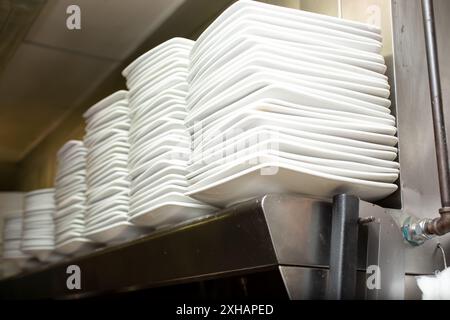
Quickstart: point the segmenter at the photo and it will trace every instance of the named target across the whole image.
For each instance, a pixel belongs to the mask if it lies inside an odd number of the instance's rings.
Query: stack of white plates
[[[42,261],[47,261],[50,257],[55,248],[55,228],[53,216],[55,212],[54,189],[51,188],[47,189],[41,189],[29,192],[25,195],[25,209],[21,247],[24,252],[33,256]]]
[[[393,182],[398,178],[399,164],[393,160],[397,157],[395,119],[390,113],[389,86],[385,72],[384,58],[380,55],[381,43],[380,29],[372,26],[327,16],[250,1],[242,0],[232,5],[201,35],[192,50],[188,80],[190,88],[187,98],[188,115],[186,120],[194,137],[194,153],[189,176],[191,183],[189,195],[209,203],[222,206],[270,192],[292,192],[327,198],[341,192],[352,193],[371,201],[386,197],[398,188]]]
[[[90,108],[84,115],[86,122],[86,132],[84,143],[87,149],[87,204],[85,236],[100,243],[107,243],[121,241],[134,235],[135,230],[129,221],[129,193],[130,185],[128,177],[129,132],[130,124],[127,91],[121,90],[107,97]]]
[[[22,214],[18,214],[14,215],[11,215],[4,218],[3,239],[3,258],[8,259],[15,260],[20,262],[25,260],[29,258],[30,256],[23,252],[21,248],[22,239],[23,219]]]
[[[62,254],[70,255],[79,252],[87,250],[91,247],[92,241],[84,237],[86,204],[86,159],[87,151],[82,141],[72,140],[66,143],[59,151],[57,155],[58,165],[55,183],[55,200],[57,209],[55,212],[55,232],[56,251]]]
[[[28,265],[31,257],[23,252],[21,248],[22,237],[24,198],[24,193],[20,192],[2,192],[0,195],[0,229],[2,244],[0,270],[0,276],[11,276],[20,272],[20,270]]]
[[[131,113],[130,148],[129,168],[131,181],[130,206],[131,221],[139,225],[161,227],[176,224],[197,217],[213,210],[213,208],[184,195],[188,187],[187,174],[187,166],[191,150],[191,139],[184,122],[187,114],[185,99],[188,89],[187,79],[189,63],[189,55],[194,42],[183,38],[174,38],[162,44],[139,57],[123,71],[129,90],[129,100]]]

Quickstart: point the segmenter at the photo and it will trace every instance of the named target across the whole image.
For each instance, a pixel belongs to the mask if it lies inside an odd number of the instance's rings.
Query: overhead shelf
[[[29,298],[37,299],[56,298],[80,298],[112,293],[133,291],[150,288],[207,280],[271,270],[279,273],[288,296],[292,298],[323,298],[326,290],[330,251],[331,221],[331,203],[291,195],[268,195],[225,209],[218,213],[168,230],[162,230],[133,241],[124,244],[98,250],[83,256],[64,261],[0,281],[0,298],[16,299]],[[366,250],[368,242],[379,234],[379,226],[384,223],[380,220],[371,227],[360,229],[358,257],[358,268],[360,276],[359,296],[366,295],[363,285],[366,265],[372,259],[380,260],[396,253],[392,248],[381,252],[379,248]],[[68,290],[66,280],[71,275],[66,272],[69,265],[78,265],[81,271],[81,290]],[[360,216],[371,216],[386,217],[383,209],[360,201]],[[388,278],[395,276],[395,269]]]

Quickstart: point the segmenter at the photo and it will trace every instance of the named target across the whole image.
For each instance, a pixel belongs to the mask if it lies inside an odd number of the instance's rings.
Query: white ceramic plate
[[[89,185],[95,184],[97,181],[102,180],[107,175],[120,172],[121,173],[127,174],[128,170],[127,169],[128,161],[115,160],[114,161],[108,162],[102,166],[99,165],[99,168],[90,170],[89,173],[87,181],[88,181]]]
[[[127,188],[113,187],[109,188],[106,188],[100,192],[96,192],[96,193],[89,196],[89,200],[92,204],[93,203],[105,200],[111,197],[121,195],[128,195],[129,193],[129,189]]]
[[[166,89],[173,88],[180,86],[184,87],[188,85],[186,80],[187,76],[187,72],[185,76],[171,76],[167,77],[164,81],[162,81],[157,85],[153,86],[149,88],[142,89],[142,91],[134,97],[130,97],[130,104],[133,104],[133,109],[147,101],[153,97],[158,93]]]
[[[83,147],[83,142],[78,140],[70,140],[64,144],[63,147],[61,147],[57,153],[57,157],[65,157],[67,153],[68,154],[72,152],[72,148],[77,149],[80,147]]]
[[[61,243],[58,243],[55,249],[55,251],[61,254],[68,255],[72,255],[76,253],[92,251],[95,247],[94,243],[90,240],[86,238],[80,237],[79,237],[77,238],[70,239]]]
[[[182,59],[178,58],[172,57],[159,65],[155,65],[150,68],[146,70],[137,78],[132,81],[128,81],[131,89],[134,93],[138,92],[145,87],[148,87],[156,85],[167,77],[172,76],[178,75],[183,76],[187,74],[189,65],[189,60],[186,54]]]
[[[243,88],[228,98],[235,98],[234,103],[226,104],[234,100],[223,101],[219,99],[218,101],[209,103],[200,110],[194,113],[189,114],[185,121],[193,125],[197,121],[203,120],[202,123],[203,125],[230,114],[248,105],[268,98],[273,99],[283,100],[289,103],[304,105],[320,109],[324,109],[332,108],[332,110],[358,113],[364,115],[388,119],[393,119],[390,114],[357,106],[329,98],[325,93],[310,89],[297,86],[293,86],[286,84],[276,84],[267,86],[253,92],[245,88]],[[193,127],[189,128],[192,132]]]
[[[193,170],[185,177],[194,183],[206,176],[204,173],[211,171],[219,166],[232,166],[238,163],[242,163],[246,162],[251,163],[251,161],[259,156],[272,155],[296,161],[310,165],[316,165],[327,168],[331,170],[337,169],[339,172],[356,171],[363,172],[374,177],[378,176],[383,177],[391,177],[399,174],[399,169],[395,168],[388,168],[358,163],[347,161],[327,159],[305,156],[284,152],[277,150],[268,150],[264,151],[258,151],[254,153],[248,153],[240,157],[233,156],[229,158],[220,159],[220,161],[214,162],[203,166],[197,170]]]
[[[368,201],[375,201],[384,198],[397,190],[397,186],[393,184],[374,182],[341,177],[283,164],[279,162],[261,164],[233,175],[228,176],[209,185],[188,192],[187,195],[216,206],[225,206],[260,196],[269,193],[296,193],[316,197],[328,199],[339,193],[347,193],[356,195],[362,199]],[[278,173],[270,175],[261,175],[261,170],[266,168],[269,172],[272,168],[276,168]]]
[[[114,172],[121,171],[120,169],[126,170],[126,163],[128,163],[128,153],[123,149],[120,150],[116,149],[111,152],[107,152],[107,153],[97,157],[90,161],[87,170],[87,174],[86,181],[89,181],[91,173],[96,171],[105,166],[105,163],[114,163]]]
[[[172,104],[166,106],[166,110],[162,110],[159,112],[150,116],[148,115],[142,115],[132,126],[133,130],[130,132],[130,136],[134,136],[140,131],[141,127],[145,127],[159,118],[170,114],[172,118],[184,121],[187,115],[186,104],[184,101],[184,103]]]
[[[126,106],[112,110],[106,109],[100,114],[96,114],[94,118],[94,115],[89,122],[86,121],[87,124],[85,128],[86,131],[99,130],[103,128],[108,128],[114,123],[120,121],[126,121],[129,117],[129,111],[128,105],[123,104]]]
[[[214,170],[204,170],[201,174],[197,175],[190,180],[192,182],[191,189],[196,189],[214,182],[218,179],[235,174],[259,164],[280,162],[289,164],[296,167],[303,168],[323,173],[344,177],[377,182],[392,183],[398,179],[398,173],[378,173],[354,170],[355,169],[342,169],[320,165],[318,164],[293,160],[297,155],[293,155],[283,152],[269,150],[264,152],[262,151],[257,152],[216,165]],[[215,172],[219,172],[223,173],[219,177],[215,175]]]
[[[141,174],[146,170],[151,167],[157,168],[155,165],[160,165],[163,160],[169,161],[173,161],[173,163],[182,163],[180,161],[188,161],[192,150],[178,147],[163,147],[165,146],[156,149],[154,154],[158,153],[159,155],[139,166],[131,169],[129,175],[132,180]]]
[[[128,91],[124,90],[120,90],[110,95],[102,100],[98,102],[87,110],[83,115],[84,118],[87,119],[92,115],[106,108],[119,101],[122,101],[127,99]]]
[[[266,15],[279,18],[286,20],[303,21],[314,25],[344,32],[381,41],[381,31],[378,27],[350,20],[340,19],[340,18],[299,10],[281,7],[253,1],[238,1],[226,9],[220,16],[215,19],[199,37],[192,48],[192,56],[196,55],[202,47],[207,45],[218,31],[243,15],[250,13],[258,13],[266,19]]]
[[[338,58],[330,59],[328,55],[321,55],[320,52],[308,51],[287,46],[274,45],[268,41],[257,42],[252,40],[245,44],[246,38],[239,42],[239,45],[220,57],[219,61],[213,60],[206,65],[192,66],[189,72],[190,85],[193,89],[203,84],[208,83],[207,78],[217,74],[223,73],[226,70],[232,68],[254,54],[262,53],[271,57],[275,55],[279,61],[289,65],[295,70],[299,70],[294,62],[304,62],[303,71],[312,73],[311,69],[316,68],[323,72],[327,71],[332,74],[341,72],[349,77],[354,76],[363,77],[369,79],[378,80],[386,82],[388,77],[380,73],[369,70],[366,68],[340,62]]]
[[[91,230],[97,229],[102,227],[108,225],[123,221],[128,221],[129,216],[128,212],[130,207],[122,207],[117,210],[114,208],[112,208],[87,219],[86,218],[85,231],[89,232]]]
[[[154,195],[159,193],[160,190],[164,190],[167,188],[172,188],[172,187],[176,188],[179,192],[187,190],[189,184],[185,176],[177,175],[173,174],[159,179],[158,183],[155,181],[148,182],[148,185],[145,185],[142,187],[132,189],[133,193],[131,195],[130,201],[133,205],[138,202],[142,199],[150,197],[155,197]]]
[[[383,106],[388,106],[385,100],[376,97],[386,98],[390,95],[389,84],[385,81],[355,74],[346,73],[336,68],[330,68],[315,66],[302,61],[298,61],[291,59],[284,59],[278,56],[263,52],[256,52],[252,55],[239,57],[235,65],[229,68],[222,69],[221,72],[214,73],[206,79],[197,85],[192,84],[188,98],[189,100],[195,95],[200,95],[204,87],[215,87],[228,78],[239,79],[250,76],[259,71],[267,71],[291,77],[298,82],[302,80],[312,82],[317,86],[320,84],[333,86],[339,91],[345,90],[356,91],[351,96],[349,92],[346,96],[355,97],[364,97],[366,101],[380,101]],[[370,99],[366,95],[374,95],[374,98]],[[190,104],[188,109],[191,108],[192,101],[188,100]],[[259,78],[255,80],[264,80],[264,78]]]
[[[367,70],[381,74],[385,74],[386,68],[384,59],[382,55],[377,56],[369,55],[363,52],[329,48],[314,45],[297,43],[295,44],[285,41],[249,35],[239,37],[234,37],[227,42],[226,53],[221,56],[217,59],[210,59],[202,64],[191,65],[188,78],[191,85],[195,82],[202,81],[206,76],[215,72],[232,59],[237,57],[242,53],[258,45],[260,50],[266,47],[282,48],[289,52],[300,52],[306,54],[313,55],[331,61],[337,62]]]
[[[134,190],[139,189],[145,186],[156,185],[156,181],[157,182],[165,177],[173,175],[177,175],[185,177],[188,173],[186,166],[169,165],[156,172],[150,169],[146,171],[131,182],[130,191],[130,195],[132,195]]]
[[[143,147],[144,152],[139,155],[134,156],[132,160],[130,158],[130,167],[137,167],[151,160],[160,155],[164,152],[168,151],[169,148],[175,147],[182,148],[186,150],[190,150],[191,144],[185,137],[180,137],[174,136],[176,137],[167,137],[158,141],[154,144],[152,148],[148,147]],[[157,153],[157,149],[161,151],[160,153]]]
[[[190,134],[187,129],[179,123],[178,124],[180,125],[174,126],[172,121],[163,124],[155,130],[152,131],[146,139],[138,144],[132,144],[130,148],[129,155],[129,161],[131,164],[134,160],[134,158],[139,156],[146,152],[143,149],[153,147],[159,145],[160,141],[163,141],[171,137],[176,138],[183,144],[190,143],[191,138]]]
[[[114,141],[113,143],[106,143],[98,144],[97,146],[90,148],[86,158],[86,164],[88,168],[91,162],[91,161],[105,154],[118,153],[127,153],[130,148],[130,144],[127,140],[128,135],[124,135],[123,138],[123,142],[122,140],[118,141]]]
[[[338,128],[365,132],[369,134],[374,133],[391,136],[395,135],[397,131],[396,126],[381,123],[377,123],[358,121],[357,122],[352,119],[342,118],[328,119],[324,117],[311,117],[311,114],[302,113],[295,110],[291,112],[289,109],[273,106],[268,107],[266,110],[255,110],[244,108],[232,113],[220,121],[215,122],[210,126],[205,128],[201,133],[206,134],[212,130],[220,132],[218,128],[225,129],[223,125],[226,124],[230,125],[230,119],[236,120],[245,119],[246,116],[257,115],[271,116],[273,119],[294,120],[298,121],[300,125],[305,124],[324,126],[328,126],[331,128]],[[194,139],[196,139],[197,135],[194,135]]]
[[[363,42],[348,40],[341,38],[332,37],[325,35],[317,35],[309,32],[297,31],[294,32],[286,28],[278,27],[266,23],[246,22],[236,26],[231,36],[223,39],[212,49],[192,59],[191,65],[194,66],[203,64],[207,67],[208,60],[217,59],[227,52],[227,47],[231,41],[235,41],[235,39],[244,37],[250,35],[285,41],[288,43],[292,43],[294,47],[299,44],[305,44],[319,46],[341,50],[356,51],[360,49],[371,47],[373,51],[364,51],[366,52],[378,54],[381,46],[377,45],[374,46]],[[188,77],[189,81],[193,80],[193,77]]]
[[[358,113],[373,115],[387,113],[391,113],[387,107],[358,99],[355,99],[355,95],[348,93],[350,90],[346,91],[342,90],[328,90],[323,84],[311,84],[304,80],[293,77],[291,78],[276,72],[259,72],[255,74],[250,73],[247,80],[246,78],[238,80],[239,82],[234,85],[224,88],[224,90],[206,103],[190,110],[191,114],[186,119],[190,119],[203,110],[211,109],[219,104],[222,108],[237,101],[250,94],[267,86],[274,85],[285,85],[291,88],[296,87],[300,93],[312,94],[353,106],[353,110]],[[337,105],[333,101],[331,105]],[[352,111],[347,107],[346,111]],[[334,91],[339,93],[334,93],[329,91]],[[341,93],[347,93],[346,96]]]
[[[341,112],[316,112],[317,109],[302,106],[286,104],[281,101],[273,100],[267,100],[267,102],[262,101],[254,104],[251,104],[228,116],[210,123],[200,130],[195,131],[193,135],[194,145],[194,153],[202,152],[209,149],[212,146],[218,146],[217,143],[228,140],[239,134],[254,130],[263,124],[257,124],[256,128],[247,125],[239,126],[244,122],[245,117],[259,115],[263,116],[267,112],[267,116],[278,114],[287,116],[290,115],[295,119],[299,119],[295,117],[340,121],[344,123],[351,122],[355,122],[363,124],[367,123],[372,125],[381,123],[369,121],[366,119],[373,120],[369,117],[357,117],[345,116],[349,113]],[[338,136],[327,134],[332,140],[339,139],[340,143],[353,146],[358,146],[373,149],[396,152],[396,148],[390,146],[361,141],[353,139],[357,134],[350,138],[347,134],[345,139]],[[300,131],[305,131],[326,141],[329,140],[316,130],[314,125],[311,127],[306,125],[305,129],[300,129]],[[280,126],[280,121],[277,126],[273,126],[269,125],[274,132],[283,132],[291,129]],[[395,124],[385,121],[383,125],[393,126]],[[234,119],[234,121],[228,121]]]
[[[191,56],[194,57],[200,53],[203,47],[208,46],[214,39],[223,30],[228,26],[233,24],[233,21],[238,20],[243,16],[250,14],[259,14],[264,22],[268,18],[273,17],[282,20],[282,26],[284,22],[295,21],[302,21],[310,25],[325,28],[326,34],[329,30],[342,32],[341,36],[354,35],[378,41],[381,41],[381,30],[375,26],[349,20],[340,19],[327,15],[323,15],[305,11],[280,7],[252,1],[238,1],[227,9],[217,18],[210,25],[199,37],[192,48]]]
[[[188,70],[184,68],[182,69],[178,68],[177,72],[167,75],[167,77],[162,77],[159,82],[151,81],[153,82],[142,81],[135,87],[130,90],[129,98],[131,102],[139,104],[143,96],[147,96],[147,92],[152,92],[156,93],[161,90],[155,91],[154,88],[162,87],[162,89],[171,87],[174,85],[181,83],[186,83],[186,79],[188,75]],[[177,79],[182,79],[182,81],[177,81]]]
[[[162,201],[144,211],[138,213],[130,220],[137,225],[159,228],[165,226],[170,226],[199,217],[209,214],[215,211],[215,208],[208,205],[198,204],[185,202],[169,201]]]
[[[147,130],[140,132],[140,140],[144,140],[139,142],[136,141],[131,143],[129,154],[130,159],[134,157],[138,153],[142,150],[141,146],[149,145],[150,143],[154,143],[158,141],[164,137],[166,133],[171,132],[175,133],[179,133],[184,132],[180,135],[186,136],[190,136],[184,124],[184,121],[176,119],[171,119],[167,118],[165,121],[161,121],[159,126],[153,129],[147,127]]]
[[[166,194],[173,193],[177,193],[184,194],[187,190],[187,186],[181,186],[170,184],[163,185],[155,190],[139,190],[142,192],[136,192],[130,204],[130,209],[133,210],[157,198]]]
[[[100,243],[118,243],[130,240],[136,238],[142,234],[142,230],[138,228],[132,224],[128,222],[120,222],[115,224],[108,226],[102,228],[88,233],[86,233],[86,237]]]
[[[70,214],[73,214],[79,212],[84,212],[86,208],[85,205],[80,204],[76,204],[78,205],[75,205],[61,209],[55,211],[55,218],[61,218],[66,216]]]
[[[183,38],[177,37],[169,40],[148,51],[140,56],[136,59],[122,71],[122,76],[127,77],[136,69],[148,62],[153,62],[152,59],[157,59],[159,55],[164,54],[165,51],[170,49],[173,47],[177,48],[181,46],[183,47],[190,48],[194,45],[194,41]]]
[[[195,199],[191,198],[187,196],[182,193],[177,192],[173,192],[161,196],[145,203],[138,207],[130,208],[130,220],[133,220],[133,218],[143,214],[146,214],[150,212],[152,208],[156,208],[168,202],[175,202],[189,204],[196,204],[194,205],[204,204]]]
[[[238,83],[257,81],[261,79],[270,79],[270,81],[290,82],[293,85],[300,85],[314,89],[328,92],[340,96],[342,100],[354,104],[364,107],[377,109],[380,107],[390,108],[390,100],[359,92],[350,86],[347,86],[345,82],[331,80],[328,78],[321,78],[305,76],[304,74],[295,74],[288,72],[276,70],[270,68],[247,65],[241,67],[239,71],[225,78],[221,78],[219,82],[214,84],[212,81],[189,99],[186,105],[188,110],[193,110],[197,109],[202,105],[213,99],[217,95],[229,88],[236,87]]]
[[[147,101],[138,105],[130,104],[131,108],[130,116],[132,125],[133,123],[134,125],[141,115],[145,114],[154,110],[157,111],[159,106],[167,101],[171,100],[175,100],[179,102],[184,103],[188,92],[188,86],[185,84],[181,84],[161,91]],[[158,110],[163,110],[162,108]]]
[[[117,186],[125,188],[129,188],[129,183],[128,172],[124,171],[125,172],[118,172],[116,169],[114,172],[109,175],[107,175],[101,179],[92,184],[88,184],[90,190],[94,190],[108,187]]]
[[[139,127],[145,126],[149,122],[154,121],[154,118],[157,117],[163,116],[168,113],[166,109],[170,108],[171,110],[176,111],[186,112],[186,102],[184,101],[172,99],[165,102],[155,108],[148,110],[148,113],[143,114],[139,116],[136,120],[132,122],[130,133],[132,136],[136,130],[137,131],[141,128]],[[163,131],[163,132],[166,130],[162,130],[160,127],[154,130]],[[156,112],[153,110],[161,108],[161,109]],[[185,120],[185,116],[181,119],[178,120]]]
[[[220,149],[213,153],[208,153],[197,166],[213,163],[216,160],[224,159],[224,155],[233,155],[235,150],[240,150],[234,154],[236,158],[243,154],[248,154],[249,152],[265,150],[269,149],[307,156],[337,160],[357,162],[370,165],[391,168],[399,168],[399,163],[389,160],[378,159],[367,155],[372,154],[366,149],[358,149],[359,154],[349,152],[350,150],[357,151],[352,147],[342,148],[339,144],[331,148],[331,144],[322,143],[312,140],[292,138],[287,135],[273,135],[269,133],[261,136],[261,141],[256,141],[249,136],[240,141],[232,142],[226,147],[230,149],[224,152]],[[393,154],[387,153],[392,159]]]
[[[129,203],[129,197],[125,196],[119,196],[115,197],[111,197],[110,199],[100,202],[93,204],[88,204],[88,209],[86,215],[86,220],[85,218],[86,223],[89,221],[90,217],[93,217],[103,212],[107,212],[109,210],[113,209],[119,212],[124,212],[128,209]]]
[[[161,117],[155,118],[144,126],[130,133],[130,143],[139,143],[142,139],[147,138],[154,137],[155,134],[149,136],[154,130],[159,128],[160,126],[164,125],[172,120],[178,120],[180,124],[180,130],[185,126],[181,126],[181,123],[184,123],[184,119],[187,114],[185,111],[173,111]]]
[[[166,71],[169,65],[173,68],[184,66],[186,69],[189,64],[189,58],[190,50],[186,48],[181,49],[179,48],[172,48],[171,50],[167,50],[165,54],[166,55],[162,55],[157,59],[153,61],[149,61],[137,69],[131,74],[126,77],[126,83],[128,88],[132,88],[138,85],[139,82],[147,78],[153,79],[152,74],[154,74],[161,70]]]
[[[348,34],[333,30],[327,30],[297,21],[282,20],[269,16],[263,17],[260,15],[250,14],[245,17],[232,21],[218,32],[214,36],[210,43],[194,53],[191,57],[193,65],[200,63],[202,57],[211,52],[225,52],[226,40],[243,35],[256,33],[270,38],[281,39],[293,42],[322,44],[323,47],[346,48],[350,51],[362,51],[370,53],[379,54],[381,50],[382,45],[380,41],[363,37]],[[264,34],[264,30],[272,31]],[[298,36],[303,36],[300,40]]]
[[[362,130],[346,129],[345,125],[338,127],[333,127],[327,124],[322,125],[316,122],[303,121],[301,117],[257,111],[248,111],[234,116],[232,115],[211,127],[207,130],[195,132],[194,140],[195,152],[204,151],[211,145],[220,143],[223,139],[259,127],[267,125],[282,128],[296,130],[318,134],[327,135],[333,137],[349,139],[367,143],[378,144],[390,147],[397,145],[398,140],[395,136],[370,132]],[[203,145],[196,141],[202,139]]]

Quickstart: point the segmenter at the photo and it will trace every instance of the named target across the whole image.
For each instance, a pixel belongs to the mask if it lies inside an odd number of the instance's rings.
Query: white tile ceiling
[[[81,99],[88,87],[95,86],[104,74],[110,72],[117,63],[112,61],[93,58],[57,50],[51,50],[34,45],[22,44],[7,65],[0,78],[0,158],[5,161],[13,161],[21,157],[31,144],[45,134],[48,129],[74,105]]]
[[[0,161],[19,161],[72,107],[84,99],[100,81],[107,76],[128,56],[173,12],[186,0],[48,0],[11,59],[7,61],[6,67],[0,71]],[[66,7],[72,4],[80,5],[81,11],[81,30],[70,31],[66,27]]]
[[[50,46],[117,60],[123,60],[166,18],[184,2],[184,0],[50,0],[46,5],[28,33],[26,41],[34,42]],[[81,12],[81,30],[69,30],[66,26],[66,10],[69,5],[79,5]]]

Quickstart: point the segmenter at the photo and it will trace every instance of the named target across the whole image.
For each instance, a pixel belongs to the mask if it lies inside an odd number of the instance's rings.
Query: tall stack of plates
[[[254,1],[241,0],[232,5],[201,35],[191,51],[191,61],[188,78],[190,86],[186,104],[189,111],[186,120],[194,137],[194,153],[189,176],[191,183],[189,195],[209,203],[222,206],[270,192],[292,192],[327,198],[341,192],[353,193],[366,200],[375,200],[386,197],[398,188],[393,182],[398,178],[399,164],[393,160],[397,157],[395,119],[390,113],[389,86],[385,72],[386,68],[382,55],[380,29],[360,23],[302,11],[274,6]]]
[[[57,209],[55,212],[55,233],[56,251],[62,254],[70,255],[78,252],[87,250],[91,247],[92,241],[84,237],[86,204],[86,159],[87,151],[82,141],[72,140],[64,144],[57,154],[58,165],[55,183],[55,200]]]
[[[30,192],[27,193],[25,197],[25,209],[21,247],[24,252],[33,256],[42,261],[47,261],[50,257],[55,248],[55,228],[53,216],[55,212],[54,189],[50,188],[48,189],[41,189]]]
[[[213,208],[184,195],[189,184],[186,177],[191,145],[190,135],[185,126],[185,120],[187,113],[185,100],[188,88],[187,80],[189,61],[189,55],[194,42],[183,38],[174,38],[162,44],[139,57],[123,71],[129,90],[129,100],[131,112],[130,146],[130,154],[129,163],[131,184],[130,203],[130,211],[131,221],[139,225],[158,227],[176,224],[199,216],[211,211]]]
[[[86,121],[86,132],[84,143],[87,149],[87,204],[85,236],[100,243],[107,243],[120,241],[133,236],[135,231],[129,221],[129,193],[130,185],[128,177],[129,132],[130,124],[127,91],[122,90],[110,95],[93,106],[83,115]]]

